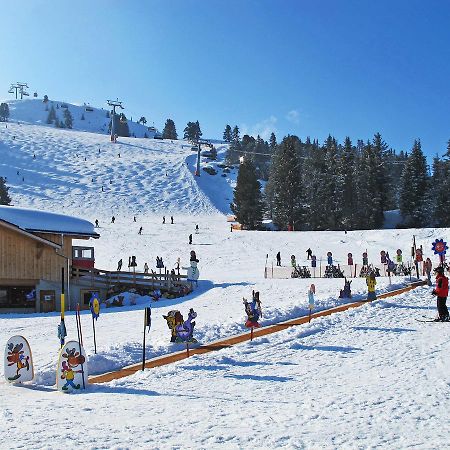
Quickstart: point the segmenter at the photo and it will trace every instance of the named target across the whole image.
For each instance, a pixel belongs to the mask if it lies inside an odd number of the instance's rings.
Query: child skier
[[[446,302],[448,294],[448,278],[444,274],[444,269],[441,265],[435,268],[436,277],[436,286],[434,290],[433,288],[432,294],[437,296],[437,305],[438,313],[439,317],[434,320],[436,321],[449,321],[449,312],[446,305]]]

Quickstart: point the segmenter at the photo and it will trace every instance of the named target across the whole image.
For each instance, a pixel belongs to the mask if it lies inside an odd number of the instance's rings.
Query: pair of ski
[[[442,323],[442,321],[438,320],[435,319],[437,318],[430,318],[426,316],[422,316],[424,317],[420,319],[416,318],[415,320],[419,322],[431,322]]]

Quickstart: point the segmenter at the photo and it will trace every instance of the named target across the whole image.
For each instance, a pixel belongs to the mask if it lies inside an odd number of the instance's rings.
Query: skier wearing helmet
[[[432,294],[437,296],[437,302],[438,316],[440,316],[434,320],[436,321],[449,321],[449,312],[447,308],[446,303],[448,292],[449,285],[448,284],[448,278],[444,274],[444,267],[438,265],[434,271],[436,274],[436,286],[434,290],[433,288]]]

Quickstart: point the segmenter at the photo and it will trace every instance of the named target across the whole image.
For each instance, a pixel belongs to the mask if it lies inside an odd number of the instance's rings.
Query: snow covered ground
[[[32,346],[36,376],[34,382],[20,387],[0,381],[0,439],[5,448],[251,448],[423,448],[448,448],[448,424],[450,325],[418,322],[413,319],[436,314],[431,288],[423,287],[397,297],[380,301],[211,354],[201,356],[102,385],[90,386],[86,392],[65,396],[54,390],[58,345],[57,335],[59,314],[0,315],[0,342],[5,343],[12,334],[24,334]],[[431,256],[431,241],[447,237],[449,229],[391,230],[340,232],[231,232],[224,214],[228,213],[236,174],[194,177],[195,155],[185,141],[156,141],[149,139],[122,138],[118,144],[109,144],[107,136],[86,132],[62,130],[26,123],[9,125],[0,124],[0,175],[7,176],[15,206],[32,207],[100,222],[100,239],[91,242],[96,252],[96,267],[115,270],[118,259],[136,255],[140,271],[146,261],[153,269],[156,256],[162,256],[168,268],[172,268],[180,256],[182,266],[188,266],[190,249],[197,251],[201,281],[196,291],[184,298],[152,302],[153,322],[147,342],[148,358],[178,350],[161,315],[178,308],[185,316],[191,306],[197,313],[195,336],[202,344],[244,331],[243,297],[250,298],[253,288],[261,293],[263,312],[262,326],[308,313],[307,289],[315,282],[317,310],[343,303],[338,297],[343,279],[264,279],[265,263],[270,269],[278,250],[286,266],[292,254],[303,264],[308,246],[323,261],[330,250],[336,262],[345,263],[349,251],[359,264],[366,248],[371,262],[378,263],[380,250],[388,250],[392,256],[399,247],[408,260],[413,233],[427,256]],[[140,361],[142,349],[143,302],[135,306],[103,309],[96,328],[98,354],[93,353],[91,314],[82,313],[83,332],[90,373],[101,373]],[[405,285],[410,277],[378,280],[378,293]],[[366,295],[364,280],[354,279],[351,285],[355,301]],[[77,338],[73,311],[66,313],[68,338]],[[189,246],[188,235],[193,233],[193,245]],[[219,145],[219,156],[226,148]]]

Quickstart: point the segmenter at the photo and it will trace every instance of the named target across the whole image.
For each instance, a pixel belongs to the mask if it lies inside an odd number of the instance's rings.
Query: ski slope
[[[0,366],[0,442],[8,448],[253,448],[359,449],[364,448],[448,448],[448,424],[450,324],[418,323],[414,318],[435,316],[435,301],[428,286],[396,297],[384,300],[209,355],[204,355],[103,385],[93,386],[77,395],[65,396],[54,390],[59,314],[0,314],[0,343],[16,333],[28,338],[34,355],[36,379],[23,387],[7,385]],[[31,111],[28,118],[0,125],[0,176],[7,176],[14,205],[70,214],[93,222],[98,218],[100,239],[90,242],[95,248],[97,268],[116,270],[117,261],[136,254],[139,271],[146,262],[154,269],[156,256],[161,256],[170,270],[180,257],[182,267],[189,266],[189,251],[195,250],[199,259],[200,283],[190,296],[152,303],[152,329],[147,338],[147,356],[152,357],[178,350],[161,315],[178,308],[185,317],[192,306],[198,314],[194,336],[203,344],[244,331],[245,318],[242,297],[250,298],[253,289],[260,291],[263,310],[262,326],[309,313],[307,291],[312,281],[316,286],[316,310],[326,309],[350,300],[338,299],[343,279],[264,279],[264,266],[271,267],[279,250],[285,267],[294,253],[299,264],[306,264],[306,250],[309,246],[323,264],[330,250],[336,263],[345,263],[349,251],[359,264],[366,249],[370,262],[379,263],[380,251],[401,249],[407,262],[413,236],[436,265],[430,242],[449,236],[449,229],[381,230],[338,232],[231,232],[226,219],[236,174],[194,177],[195,155],[187,142],[120,137],[118,144],[111,144],[107,135],[77,130],[62,130],[40,125]],[[135,306],[103,309],[96,328],[98,353],[94,355],[91,315],[82,312],[83,333],[90,373],[103,373],[141,360],[143,308],[151,303],[149,297],[141,297]],[[377,293],[405,285],[410,277],[378,278]],[[363,298],[367,292],[363,278],[352,280],[353,301]],[[74,312],[66,312],[68,339],[77,338]],[[202,165],[218,165],[227,147],[218,145],[219,159],[215,164],[202,159]],[[72,310],[79,299],[67,299]],[[188,234],[193,234],[193,245],[188,245]]]

